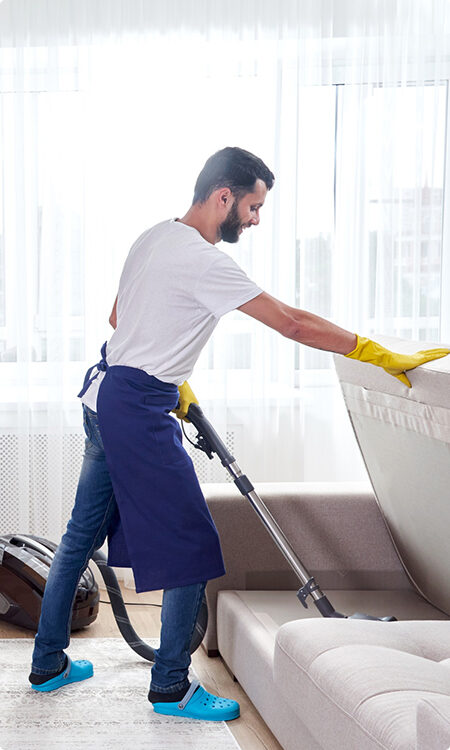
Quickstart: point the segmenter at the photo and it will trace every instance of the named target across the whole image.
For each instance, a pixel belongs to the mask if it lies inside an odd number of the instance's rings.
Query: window
[[[366,85],[339,85],[301,89],[299,95],[298,206],[296,260],[296,304],[322,316],[346,323],[339,314],[340,300],[351,293],[356,302],[348,325],[363,326],[367,336],[380,331],[380,319],[384,319],[383,332],[408,338],[439,340],[447,84],[417,85],[406,87]],[[315,350],[304,350],[305,369],[319,369],[330,366],[329,355]],[[386,117],[392,122],[391,140],[386,138]],[[301,356],[300,350],[297,354],[297,367]]]

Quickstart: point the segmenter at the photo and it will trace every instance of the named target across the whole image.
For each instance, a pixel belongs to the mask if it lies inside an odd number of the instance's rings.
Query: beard
[[[236,200],[232,206],[228,215],[219,227],[220,235],[220,239],[229,243],[238,243],[241,226],[241,220],[238,213],[238,203]]]

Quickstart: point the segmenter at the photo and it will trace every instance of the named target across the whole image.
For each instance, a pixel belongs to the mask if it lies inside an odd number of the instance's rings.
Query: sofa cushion
[[[431,696],[423,700],[419,701],[417,709],[417,750],[448,750],[450,747],[450,697]]]
[[[378,747],[394,750],[416,750],[416,711],[420,701],[440,696],[450,700],[450,670],[445,661],[450,657],[450,623],[434,621],[384,623],[358,620],[324,620],[298,621],[287,623],[280,628],[277,635],[274,656],[274,681],[285,698],[299,715],[319,744],[333,748],[333,737],[339,737],[339,745],[349,750]]]

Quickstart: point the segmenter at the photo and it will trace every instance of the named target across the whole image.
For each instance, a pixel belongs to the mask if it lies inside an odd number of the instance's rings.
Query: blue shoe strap
[[[200,684],[200,680],[194,680],[190,686],[190,687],[185,695],[181,701],[178,705],[179,710],[183,710]]]

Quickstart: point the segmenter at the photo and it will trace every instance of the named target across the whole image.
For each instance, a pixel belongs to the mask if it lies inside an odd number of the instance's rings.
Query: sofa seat
[[[349,749],[372,748],[386,748],[400,750],[413,750],[416,746],[416,722],[418,705],[424,698],[432,702],[435,697],[444,698],[449,709],[450,705],[450,629],[446,622],[405,622],[387,623],[352,620],[294,621],[283,626],[277,634],[274,656],[274,683],[295,711],[299,711],[306,725],[317,740],[326,747],[332,747],[336,734],[341,738],[341,746]],[[447,734],[445,749],[450,743],[450,735]]]
[[[446,750],[450,745],[450,629],[447,617],[412,590],[386,591],[352,591],[326,591],[336,609],[347,614],[359,611],[377,615],[394,615],[403,621],[390,623],[320,618],[311,607],[306,611],[297,600],[295,591],[220,591],[217,605],[217,628],[219,652],[285,750],[319,750],[323,748],[344,747],[348,750],[369,750],[376,748],[394,750]],[[416,744],[416,738],[423,737],[422,744]]]

